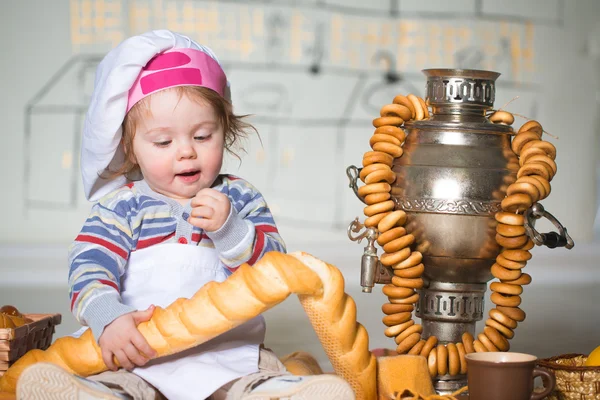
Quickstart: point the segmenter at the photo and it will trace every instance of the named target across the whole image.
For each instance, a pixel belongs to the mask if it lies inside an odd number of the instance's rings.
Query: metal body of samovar
[[[505,195],[507,186],[516,180],[519,163],[511,148],[510,136],[513,132],[510,126],[491,123],[486,117],[486,112],[492,109],[495,96],[495,81],[500,74],[487,71],[437,69],[423,71],[427,77],[426,100],[433,112],[430,119],[405,123],[404,128],[407,135],[403,148],[405,153],[394,161],[393,170],[396,174],[396,181],[392,186],[391,195],[398,209],[404,210],[408,217],[405,229],[417,238],[412,248],[421,252],[425,268],[423,276],[425,284],[416,307],[416,316],[422,319],[423,339],[435,334],[441,343],[459,342],[464,331],[475,335],[475,323],[483,318],[487,282],[492,278],[490,269],[501,249],[496,243],[496,222],[494,216],[501,209],[500,204]],[[528,231],[537,244],[554,240],[554,245],[569,246],[572,242],[561,225],[538,205],[536,209],[529,211]],[[375,283],[388,283],[393,274],[378,262],[373,242],[377,235],[373,227],[359,237],[366,237],[369,242],[363,256],[361,283],[364,292],[370,292]],[[534,231],[532,220],[546,215],[559,225],[560,233],[540,234]],[[440,392],[449,392],[465,384],[464,377],[437,376],[436,389]],[[347,171],[357,197],[356,178],[360,170],[352,165]],[[358,232],[357,220],[349,228],[349,236],[355,240],[350,231]]]

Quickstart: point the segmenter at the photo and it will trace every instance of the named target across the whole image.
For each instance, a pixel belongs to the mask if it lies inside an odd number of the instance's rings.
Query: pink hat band
[[[126,113],[139,101],[148,95],[167,88],[178,86],[199,86],[208,88],[213,90],[223,97],[227,82],[225,74],[218,62],[205,52],[188,48],[179,48],[168,50],[153,57],[142,70],[129,92]]]

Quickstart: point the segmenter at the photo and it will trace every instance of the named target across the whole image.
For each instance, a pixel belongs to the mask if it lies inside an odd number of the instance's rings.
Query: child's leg
[[[124,369],[120,369],[117,371],[107,371],[100,374],[88,377],[88,379],[100,383],[114,391],[123,392],[134,400],[167,400],[156,388],[137,375]]]
[[[224,385],[211,395],[207,400],[239,399],[248,385],[260,376],[266,376],[268,377],[279,376],[283,374],[288,374],[284,366],[274,353],[269,349],[262,347],[261,346],[259,356],[259,372],[232,381]]]

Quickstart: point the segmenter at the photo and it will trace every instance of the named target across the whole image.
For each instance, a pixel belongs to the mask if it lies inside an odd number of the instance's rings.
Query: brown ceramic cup
[[[471,353],[466,355],[469,400],[540,400],[547,396],[555,387],[555,378],[553,374],[544,368],[536,367],[537,357],[528,354],[509,352],[487,352],[483,353]],[[534,385],[534,379],[537,375],[541,377],[544,384],[544,391],[540,393],[533,393]]]

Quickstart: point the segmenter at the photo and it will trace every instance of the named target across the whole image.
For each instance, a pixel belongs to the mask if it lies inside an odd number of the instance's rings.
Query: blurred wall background
[[[591,305],[598,302],[600,218],[599,106],[600,94],[600,2],[593,0],[502,0],[427,0],[296,0],[262,1],[140,0],[25,0],[0,3],[0,111],[3,123],[0,157],[2,195],[0,205],[5,211],[0,237],[0,304],[14,304],[28,312],[62,312],[64,320],[56,335],[68,334],[77,325],[68,310],[66,252],[71,240],[76,236],[91,207],[83,195],[78,168],[78,154],[81,126],[93,86],[95,66],[107,51],[130,35],[164,27],[185,34],[215,50],[231,81],[235,112],[250,115],[262,138],[251,137],[241,164],[229,158],[224,170],[246,178],[262,191],[273,211],[290,250],[306,250],[340,267],[347,278],[348,291],[358,302],[359,318],[368,328],[374,345],[393,346],[382,334],[380,306],[385,299],[379,292],[369,295],[361,294],[358,284],[362,246],[347,240],[345,228],[357,215],[363,219],[362,207],[349,188],[344,169],[351,164],[359,165],[373,130],[370,121],[398,93],[424,95],[423,68],[483,68],[503,73],[497,83],[496,106],[541,121],[547,131],[560,139],[547,138],[557,146],[559,171],[552,183],[552,193],[543,205],[566,225],[577,244],[573,251],[536,249],[530,266],[534,281],[522,305],[529,316],[513,342],[517,349],[547,355],[586,350],[600,339],[600,313]],[[273,329],[268,338],[280,353],[309,346],[326,362],[300,308],[291,299],[268,314]],[[516,127],[526,121],[517,116]]]

